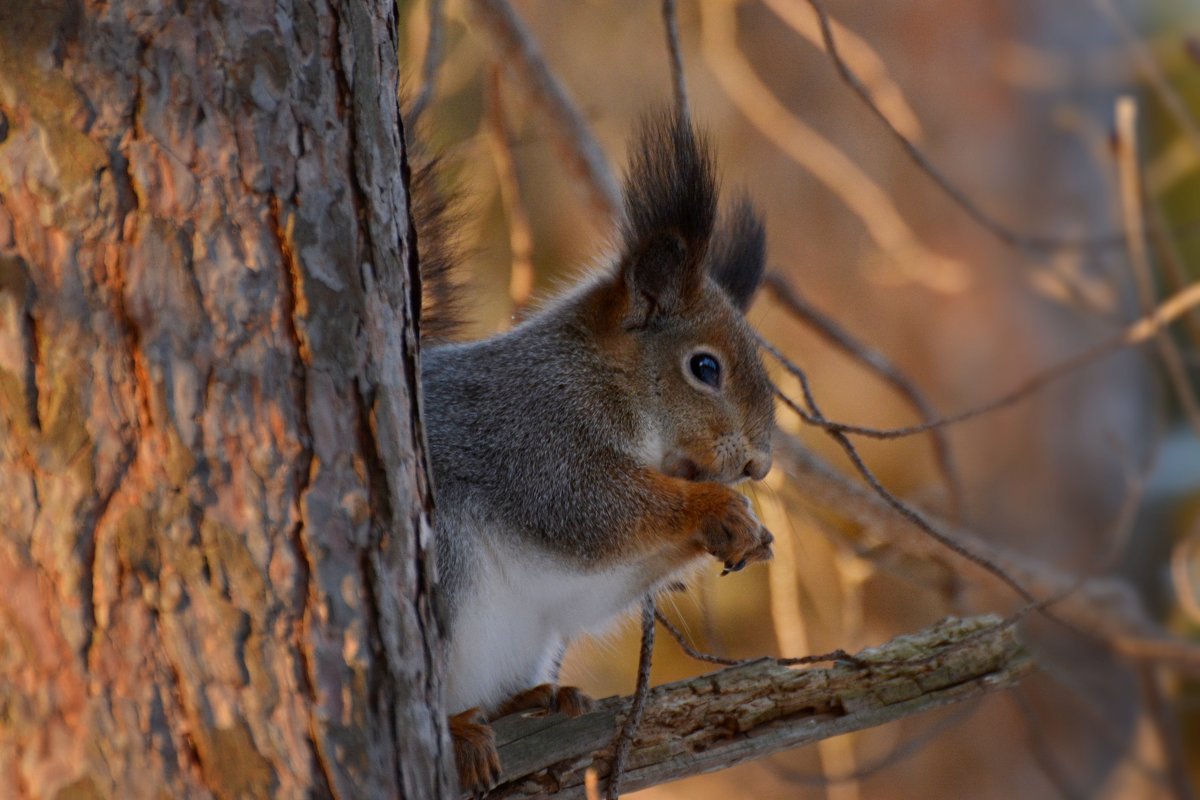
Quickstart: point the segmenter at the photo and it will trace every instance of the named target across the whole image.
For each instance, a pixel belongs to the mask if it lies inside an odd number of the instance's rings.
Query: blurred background
[[[764,291],[750,312],[752,324],[807,373],[826,417],[873,428],[913,425],[922,418],[896,388],[779,300],[789,290],[903,375],[942,418],[996,400],[1034,376],[1050,376],[1036,392],[943,430],[946,455],[940,461],[929,433],[888,440],[854,438],[867,465],[899,497],[1037,571],[1103,579],[1096,597],[1171,633],[1177,646],[1166,656],[1129,655],[1110,628],[1084,636],[1032,618],[1024,632],[1044,669],[1017,690],[637,794],[639,798],[1181,797],[1194,793],[1200,773],[1200,686],[1196,682],[1200,625],[1200,312],[1184,313],[1164,338],[1063,371],[1057,365],[1108,340],[1200,275],[1200,0],[827,1],[841,56],[863,81],[881,114],[945,178],[942,186],[837,74],[806,0],[679,0],[677,16],[692,115],[712,134],[726,191],[743,186],[765,213],[775,292]],[[475,1],[445,0],[436,14],[440,56],[432,98],[420,116],[422,137],[444,155],[467,208],[462,224],[474,335],[507,328],[529,302],[603,257],[613,221],[554,136],[550,111]],[[1021,604],[1009,589],[904,546],[887,529],[813,494],[778,458],[774,472],[751,494],[778,541],[775,561],[718,580],[717,566],[660,605],[700,649],[735,657],[857,651],[953,614],[1014,612]],[[616,171],[638,114],[671,101],[671,75],[660,4],[643,0],[511,0],[548,65]],[[638,626],[631,622],[605,638],[572,648],[563,678],[598,696],[632,691],[637,663]],[[404,6],[406,95],[420,95],[431,9],[424,0]],[[856,472],[835,441],[781,408],[781,429],[851,479]],[[651,677],[658,684],[708,671],[660,633]],[[799,399],[797,381],[771,360],[780,389]]]

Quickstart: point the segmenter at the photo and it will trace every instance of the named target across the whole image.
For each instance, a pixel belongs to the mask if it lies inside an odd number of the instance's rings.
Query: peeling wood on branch
[[[705,773],[838,735],[875,726],[1012,686],[1033,669],[1033,662],[1015,636],[1014,628],[993,617],[948,619],[924,631],[895,639],[830,668],[798,670],[768,658],[652,689],[622,777],[622,790],[632,791],[679,778]],[[494,724],[504,770],[501,783],[488,798],[531,798],[553,793],[556,798],[583,798],[585,774],[592,767],[602,778],[610,772],[614,735],[631,709],[632,697],[613,697],[599,702],[595,711],[580,718],[511,716]]]

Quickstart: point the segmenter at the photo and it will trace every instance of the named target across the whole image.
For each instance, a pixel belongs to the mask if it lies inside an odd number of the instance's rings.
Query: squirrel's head
[[[687,125],[665,116],[643,122],[625,182],[625,208],[618,265],[603,289],[603,345],[640,401],[642,437],[635,454],[646,465],[682,478],[730,483],[745,478],[762,479],[770,468],[770,440],[774,419],[774,390],[761,361],[755,335],[743,316],[763,277],[765,252],[764,228],[748,201],[740,199],[719,226],[716,219],[717,191],[711,155],[703,140]]]

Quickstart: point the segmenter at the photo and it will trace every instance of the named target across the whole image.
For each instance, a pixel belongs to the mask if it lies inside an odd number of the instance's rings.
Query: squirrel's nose
[[[762,452],[754,455],[746,464],[743,471],[744,475],[753,480],[761,480],[767,475],[771,468],[772,460],[769,452]]]

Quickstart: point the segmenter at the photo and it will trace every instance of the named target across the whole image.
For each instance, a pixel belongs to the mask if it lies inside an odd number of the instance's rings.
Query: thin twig
[[[1162,423],[1159,419],[1153,427],[1153,432],[1149,437],[1150,443],[1140,464],[1135,467],[1126,466],[1126,486],[1124,495],[1113,519],[1099,540],[1104,543],[1104,548],[1090,567],[1091,575],[1096,576],[1110,573],[1117,568],[1133,536],[1139,514],[1142,509],[1148,483],[1157,465],[1160,454],[1163,436]]]
[[[1155,662],[1188,672],[1194,675],[1200,675],[1200,647],[1192,642],[1169,638],[1133,634],[1122,634],[1118,633],[1106,639],[1112,648],[1121,655],[1141,661]]]
[[[1169,565],[1172,585],[1174,589],[1177,604],[1192,625],[1200,625],[1200,587],[1197,583],[1194,565],[1200,564],[1200,523],[1175,543],[1170,555]]]
[[[700,624],[703,640],[713,653],[719,655],[727,651],[725,640],[718,629],[714,617],[714,611],[715,601],[713,587],[715,577],[710,572],[700,580],[697,585],[699,600]]]
[[[703,51],[716,79],[729,99],[755,128],[792,160],[833,193],[859,220],[886,260],[901,278],[943,293],[962,291],[969,279],[968,269],[960,260],[942,255],[925,245],[900,212],[892,197],[840,148],[789,110],[760,78],[738,46],[736,6],[723,0],[705,0],[700,4]]]
[[[991,573],[1012,588],[1026,602],[1035,602],[1036,598],[1001,569],[986,559],[976,555],[959,544],[951,537],[934,528],[916,509],[910,507],[884,487],[864,463],[854,447],[842,431],[826,428],[828,432],[842,448],[871,488],[890,506],[906,519],[951,551]],[[777,391],[777,396],[791,409],[802,416],[821,423],[824,418],[817,405],[805,372],[764,339],[761,344],[770,353],[795,377],[799,380],[808,410],[801,409],[798,404],[785,394]]]
[[[1115,652],[1129,658],[1151,661],[1200,675],[1200,645],[1168,637],[1150,618],[1126,581],[1109,578],[1088,580],[1081,585],[1080,579],[1046,563],[1000,547],[985,538],[966,529],[956,529],[953,537],[992,563],[1002,563],[1006,572],[1015,576],[1034,593],[1049,599],[1022,609],[1021,616],[1051,603],[1074,623],[1073,629],[1103,642]],[[922,561],[935,560],[944,564],[945,549],[922,529],[911,530],[912,521],[895,513],[894,507],[874,491],[850,479],[811,452],[792,436],[777,432],[773,449],[778,464],[792,479],[789,485],[799,501],[848,517],[895,551]],[[993,574],[974,561],[961,562],[975,578]],[[943,522],[931,519],[935,528],[948,529]]]
[[[607,800],[618,800],[621,777],[643,715],[646,700],[649,690],[650,674],[655,635],[656,604],[652,597],[648,597],[643,601],[642,616],[642,636],[636,687],[631,708],[614,742],[614,755],[606,795]]]
[[[533,238],[530,222],[523,203],[520,179],[515,162],[511,136],[504,107],[503,86],[499,66],[492,64],[488,71],[488,87],[486,109],[487,128],[501,196],[509,224],[509,239],[512,262],[509,289],[513,318],[519,322],[531,299],[534,279]]]
[[[1138,153],[1136,100],[1130,96],[1123,96],[1117,99],[1116,110],[1117,156],[1122,214],[1126,232],[1127,248],[1140,304],[1144,315],[1152,314],[1155,304],[1155,283],[1146,243],[1146,230],[1141,191],[1142,183]],[[1186,370],[1179,352],[1170,336],[1160,330],[1155,337],[1155,343],[1169,382],[1193,430],[1200,436],[1200,405],[1188,381]]]
[[[883,440],[901,438],[927,432],[932,429],[961,423],[1014,404],[1062,378],[1127,347],[1144,344],[1166,327],[1192,308],[1200,307],[1200,281],[1160,303],[1152,313],[1132,323],[1109,339],[1032,376],[998,397],[979,406],[929,423],[890,429],[873,428],[817,418],[801,409],[796,411],[806,423],[829,430]],[[768,351],[779,352],[772,346]]]
[[[429,27],[421,73],[421,89],[411,106],[405,120],[407,126],[411,129],[415,128],[420,117],[433,98],[435,91],[436,80],[443,53],[444,16],[443,9],[443,0],[428,0],[426,7]]]
[[[817,14],[826,51],[839,77],[866,105],[869,110],[884,126],[916,166],[923,172],[962,210],[974,221],[1006,245],[1022,250],[1038,253],[1069,249],[1108,248],[1122,246],[1125,236],[1118,234],[1076,238],[1059,236],[1031,235],[1019,232],[996,220],[942,173],[915,143],[897,128],[874,100],[864,83],[842,57],[837,45],[830,18],[821,0],[806,0]]]
[[[1172,86],[1170,80],[1157,62],[1153,54],[1111,0],[1092,0],[1094,5],[1125,42],[1142,76],[1153,89],[1168,112],[1174,119],[1195,151],[1200,154],[1200,125],[1190,112],[1187,103]]]
[[[827,341],[864,365],[893,387],[912,407],[925,423],[934,423],[939,419],[932,406],[911,380],[883,354],[870,348],[858,341],[830,317],[813,306],[797,293],[788,281],[779,272],[771,271],[767,276],[765,283],[773,298],[799,320],[815,331]],[[960,519],[963,506],[963,490],[947,437],[940,427],[933,427],[930,431],[935,460],[946,484],[949,498],[949,516],[951,520]]]
[[[560,152],[588,190],[593,206],[605,219],[616,220],[622,206],[621,191],[602,150],[590,131],[586,122],[563,86],[550,70],[537,43],[523,22],[506,0],[472,0],[471,4],[480,28],[485,31],[497,52],[497,60],[512,73],[514,85],[520,86],[547,115],[550,123],[549,129]]]
[[[856,65],[856,70],[874,100],[898,129],[915,141],[923,138],[921,123],[900,86],[891,78],[886,62],[866,40],[836,20],[832,21],[842,53],[847,61]],[[790,27],[815,46],[824,47],[817,16],[791,0],[765,0],[764,4]]]
[[[770,616],[778,650],[782,652],[806,652],[810,650],[812,620],[817,614],[803,614],[798,560],[796,554],[795,530],[776,495],[771,494],[758,497],[761,519],[775,534],[775,555],[767,567]],[[820,770],[825,774],[851,774],[856,770],[857,761],[853,737],[838,737],[816,743],[816,755]],[[851,782],[829,787],[826,800],[858,800],[858,785]],[[839,641],[854,642],[862,631],[849,626],[838,626]],[[835,570],[835,580],[841,581],[840,570]]]
[[[690,644],[682,632],[660,611],[656,610],[655,617],[689,657],[701,661],[726,666],[740,666],[762,660],[761,658],[735,659],[721,657],[700,651]],[[798,657],[783,657],[772,659],[776,663],[787,666],[796,666],[826,663],[846,663],[855,664],[860,663],[858,659],[844,650],[839,649],[827,653]]]
[[[1158,260],[1164,267],[1165,282],[1171,292],[1176,292],[1188,285],[1188,270],[1184,263],[1184,259],[1177,243],[1171,236],[1161,201],[1156,202],[1151,199],[1143,171],[1142,195],[1147,201],[1146,205],[1148,228],[1151,243]],[[1193,349],[1200,349],[1200,315],[1193,311],[1184,316],[1184,324]]]
[[[1173,640],[1120,635],[1111,636],[1076,626],[1052,609],[1082,588],[1087,578],[1076,578],[1050,597],[1038,599],[1023,582],[990,558],[965,545],[931,519],[890,492],[866,465],[861,456],[845,434],[839,431],[829,431],[830,435],[841,447],[856,469],[874,492],[892,509],[940,545],[1001,581],[1026,602],[1027,606],[1006,620],[1010,624],[1033,612],[1082,635],[1099,640],[1122,653],[1136,656],[1140,652],[1154,652],[1163,660],[1188,668],[1200,662],[1200,648]],[[819,422],[823,419],[804,372],[767,343],[761,342],[799,381],[811,416]],[[786,405],[797,413],[804,413],[795,402],[781,392],[776,392]]]
[[[1042,733],[1042,726],[1034,706],[1023,693],[1021,687],[1016,687],[1008,695],[1025,722],[1027,745],[1026,749],[1046,779],[1057,792],[1059,796],[1068,800],[1082,799],[1083,795],[1073,787],[1056,760],[1052,757],[1053,749]]]
[[[790,783],[811,786],[827,786],[848,782],[859,782],[872,777],[916,755],[951,729],[962,724],[977,712],[981,705],[980,701],[975,701],[947,715],[916,735],[908,735],[887,754],[866,765],[856,768],[853,772],[836,775],[817,775],[805,773],[773,762],[768,759],[763,762],[776,777]]]
[[[1039,668],[1055,686],[1061,702],[1069,702],[1078,713],[1070,709],[1061,709],[1075,717],[1075,722],[1085,727],[1096,739],[1113,752],[1123,752],[1123,761],[1146,780],[1163,787],[1167,786],[1167,778],[1159,768],[1151,763],[1138,752],[1136,746],[1131,748],[1129,727],[1113,717],[1111,698],[1080,681],[1079,671],[1069,665],[1059,666],[1052,658],[1044,657],[1038,661]]]
[[[665,616],[661,610],[656,610],[655,617],[663,626],[686,654],[693,659],[709,663],[726,666],[735,666],[748,663],[757,659],[732,659],[709,654],[698,650],[691,645],[681,631]]]
[[[936,526],[918,510],[903,501],[887,489],[867,466],[853,444],[843,431],[826,429],[828,433],[843,450],[855,468],[871,488],[894,510],[945,548],[988,572],[1010,588],[1026,602],[1035,604],[1039,601],[1024,585],[995,563],[965,547],[952,536]],[[760,338],[760,343],[799,381],[808,410],[807,415],[820,422],[825,421],[811,390],[806,373],[769,343]],[[795,402],[781,392],[776,393],[788,406],[799,414],[804,412]],[[1052,619],[1057,619],[1044,609],[1043,614]]]
[[[601,800],[601,796],[599,786],[599,779],[597,770],[593,767],[590,767],[585,771],[584,784],[586,800]]]
[[[1139,666],[1139,681],[1148,716],[1152,724],[1160,744],[1166,767],[1166,776],[1175,800],[1190,800],[1195,797],[1187,769],[1187,760],[1181,738],[1177,720],[1168,704],[1157,665],[1144,663]]]
[[[662,0],[662,14],[666,31],[668,50],[670,62],[675,110],[679,120],[686,123],[691,117],[676,13],[676,0]]]

